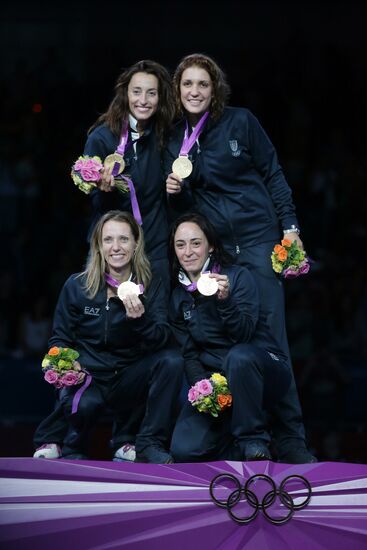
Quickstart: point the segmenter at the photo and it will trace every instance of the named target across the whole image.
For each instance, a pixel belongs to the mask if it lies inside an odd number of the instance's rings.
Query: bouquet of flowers
[[[104,166],[99,156],[92,156],[85,155],[79,157],[72,167],[71,172],[71,176],[75,185],[84,193],[89,194],[94,187],[97,187],[97,183],[101,180],[101,171]],[[118,190],[122,192],[128,192],[129,188],[127,182],[127,177],[120,175],[121,180],[117,180],[118,175],[115,178],[115,185]]]
[[[210,414],[215,417],[225,409],[231,406],[232,402],[232,396],[229,390],[226,378],[219,373],[215,373],[208,379],[199,380],[195,385],[191,387],[188,393],[188,399],[192,406],[197,408],[198,412],[205,412]]]
[[[285,278],[295,278],[301,275],[309,273],[310,265],[305,253],[299,246],[296,241],[291,242],[289,239],[283,239],[280,244],[276,244],[271,255],[272,266],[274,271],[280,274]]]
[[[72,165],[71,176],[76,186],[84,193],[89,194],[94,187],[96,187],[101,178],[101,174],[100,173],[103,167],[100,157],[96,156],[91,157],[87,155],[83,156],[79,156],[78,160]]]
[[[83,370],[79,362],[76,360],[79,356],[78,352],[70,348],[54,347],[51,348],[45,356],[42,362],[42,368],[44,372],[44,378],[48,383],[53,384],[56,388],[60,388],[77,385],[83,382],[87,372]]]

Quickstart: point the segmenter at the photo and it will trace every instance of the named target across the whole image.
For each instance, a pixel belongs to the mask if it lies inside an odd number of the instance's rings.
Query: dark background
[[[32,435],[36,424],[52,409],[53,391],[42,379],[40,361],[47,348],[50,323],[59,290],[69,274],[82,269],[86,252],[86,236],[90,212],[89,198],[74,187],[69,176],[71,164],[83,150],[87,130],[112,99],[114,82],[122,69],[142,58],[154,58],[172,71],[181,57],[199,50],[214,57],[227,73],[232,89],[230,104],[251,108],[272,138],[293,191],[306,249],[314,261],[312,273],[302,279],[286,282],[288,332],[310,445],[320,460],[366,461],[367,324],[366,249],[366,56],[365,20],[362,3],[330,2],[320,5],[310,2],[227,2],[123,2],[75,3],[9,2],[3,7],[0,32],[1,60],[0,123],[0,228],[1,232],[0,279],[0,362],[1,384],[0,407],[0,455],[5,456],[29,456],[32,452]],[[101,421],[93,440],[93,458],[109,457],[106,447],[111,425]]]

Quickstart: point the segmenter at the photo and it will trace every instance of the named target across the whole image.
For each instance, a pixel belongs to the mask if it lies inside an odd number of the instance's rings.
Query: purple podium
[[[135,550],[213,550],[278,550],[367,549],[367,465],[339,463],[321,463],[301,465],[290,465],[267,462],[220,462],[193,464],[151,465],[109,462],[50,460],[23,458],[2,458],[0,462],[0,548],[8,550],[31,550],[86,549],[101,550],[125,548]],[[285,523],[281,523],[288,514],[290,519]],[[220,473],[225,475],[212,482]]]

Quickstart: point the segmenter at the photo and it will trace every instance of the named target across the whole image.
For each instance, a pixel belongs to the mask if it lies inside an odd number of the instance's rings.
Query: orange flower
[[[278,257],[281,262],[285,261],[287,258],[288,254],[287,250],[283,248],[278,254]]]
[[[284,239],[281,241],[281,245],[284,247],[289,247],[293,244],[292,243],[289,239]]]
[[[220,406],[222,410],[227,407],[231,406],[232,402],[232,397],[229,393],[228,395],[223,394],[219,394],[217,397],[217,401]]]
[[[55,346],[56,347],[53,347],[49,350],[48,355],[55,356],[59,354],[59,348]]]
[[[283,247],[281,245],[277,244],[276,246],[275,244],[274,251],[277,255],[282,249],[283,251]]]

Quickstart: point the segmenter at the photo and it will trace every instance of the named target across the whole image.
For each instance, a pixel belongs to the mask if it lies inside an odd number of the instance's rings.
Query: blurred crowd
[[[288,333],[296,376],[311,444],[320,459],[366,461],[366,451],[356,443],[367,426],[367,414],[364,402],[367,385],[367,327],[366,228],[365,217],[367,198],[365,190],[367,170],[362,122],[365,117],[366,82],[359,72],[359,58],[333,44],[314,49],[293,37],[278,54],[277,61],[260,53],[243,61],[239,51],[229,60],[219,60],[226,70],[232,87],[231,103],[249,108],[256,114],[274,142],[293,194],[302,231],[301,236],[312,261],[312,270],[308,276],[286,283]],[[115,52],[103,64],[104,78],[94,79],[92,65],[84,67],[84,79],[74,76],[57,50],[49,49],[37,65],[20,58],[0,93],[0,228],[3,253],[0,257],[0,363],[3,377],[13,368],[20,368],[24,359],[34,361],[34,377],[40,377],[39,360],[46,351],[54,307],[62,284],[70,273],[82,270],[87,251],[86,235],[90,220],[89,198],[75,188],[69,175],[72,163],[83,150],[87,130],[111,100],[105,90],[112,90],[114,79],[126,63]]]

